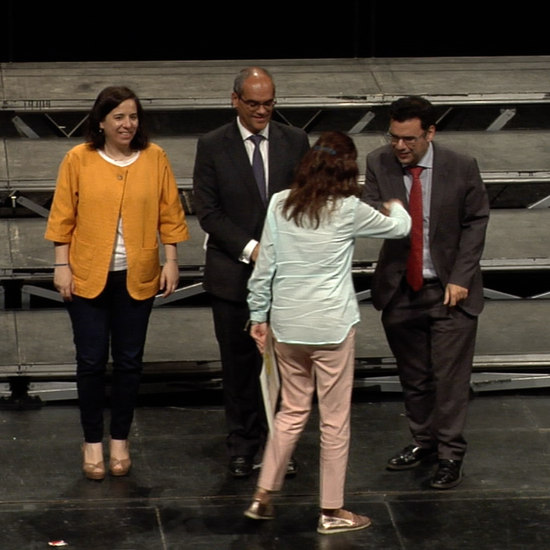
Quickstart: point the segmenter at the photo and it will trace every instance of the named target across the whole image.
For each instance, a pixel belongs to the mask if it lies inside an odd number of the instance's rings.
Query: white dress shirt
[[[269,131],[269,125],[268,123],[264,129],[257,133],[257,135],[261,135],[265,138],[260,142],[260,153],[261,153],[264,166],[266,189],[266,197],[269,197],[268,191],[269,179],[268,139]],[[248,157],[252,166],[253,156],[255,145],[249,138],[254,134],[244,127],[237,116],[237,125],[241,134]],[[253,239],[247,243],[240,256],[239,260],[245,263],[250,263],[252,253],[258,243],[255,239]]]
[[[430,220],[431,195],[432,189],[433,163],[434,152],[432,143],[429,143],[428,149],[424,156],[416,165],[423,168],[420,178],[422,186],[423,227],[423,273],[422,271],[423,278],[428,279],[436,278],[437,276],[431,257],[429,240]],[[407,199],[409,199],[412,183],[412,175],[404,168],[404,182],[407,194]]]

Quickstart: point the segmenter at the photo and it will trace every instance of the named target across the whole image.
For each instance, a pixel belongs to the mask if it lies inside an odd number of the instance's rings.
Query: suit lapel
[[[391,147],[389,153],[393,161],[389,164],[390,168],[388,171],[389,187],[391,191],[389,197],[400,199],[408,210],[408,201],[404,178],[403,167],[396,157]]]
[[[270,122],[269,131],[269,138],[268,143],[269,157],[268,162],[269,166],[268,193],[269,198],[275,193],[282,190],[288,186],[287,182],[283,180],[282,169],[284,159],[286,143],[283,134],[277,124]]]
[[[430,212],[430,241],[432,241],[439,219],[439,213],[444,202],[447,189],[448,177],[447,159],[445,153],[433,143],[434,151],[431,197]]]

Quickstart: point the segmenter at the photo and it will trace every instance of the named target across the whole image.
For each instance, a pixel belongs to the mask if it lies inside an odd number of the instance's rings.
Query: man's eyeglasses
[[[414,145],[418,140],[426,137],[427,133],[428,132],[424,132],[421,136],[398,136],[391,133],[387,131],[386,137],[392,144],[396,144],[400,141],[407,145]]]
[[[239,96],[238,95],[238,99],[248,107],[249,109],[254,111],[260,109],[258,108],[263,107],[267,110],[273,109],[277,102],[275,99],[267,100],[269,101],[260,102],[253,100],[246,100]]]

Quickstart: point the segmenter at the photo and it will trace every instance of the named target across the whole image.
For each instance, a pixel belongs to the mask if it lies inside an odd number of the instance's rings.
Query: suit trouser
[[[355,329],[352,328],[343,342],[339,344],[322,346],[274,343],[282,383],[280,409],[275,418],[274,431],[269,438],[263,460],[263,466],[258,482],[259,487],[273,492],[281,489],[287,469],[287,465],[310,414],[313,395],[316,387],[319,404],[321,440],[320,469],[320,508],[335,509],[343,507],[344,490],[350,438],[350,408],[354,371]]]
[[[443,305],[444,290],[440,282],[429,283],[416,293],[403,281],[390,302],[383,312],[382,319],[389,344],[396,359],[410,428],[415,444],[427,448],[436,448],[440,459],[462,459],[467,447],[463,434],[469,398],[471,373],[477,325],[477,318],[466,313],[459,307],[451,308]]]
[[[154,297],[143,300],[135,300],[129,294],[126,287],[126,271],[109,272],[105,288],[98,297],[91,299],[74,296],[72,301],[66,303],[71,319],[76,350],[77,370],[76,376],[82,427],[84,432],[85,441],[89,443],[102,442],[104,425],[103,414],[105,395],[105,374],[110,342],[113,361],[112,389],[110,398],[111,408],[110,436],[114,439],[127,439],[133,418],[142,372],[142,360],[148,324]]]
[[[231,456],[254,456],[265,442],[267,429],[259,378],[263,361],[255,343],[245,328],[250,317],[247,303],[227,300],[211,295],[211,300],[216,337],[219,345],[222,365],[222,373],[226,419],[228,432],[227,445]]]

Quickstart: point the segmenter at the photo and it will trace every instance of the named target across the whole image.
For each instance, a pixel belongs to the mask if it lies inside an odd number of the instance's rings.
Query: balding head
[[[275,95],[275,85],[272,76],[269,71],[263,68],[259,67],[248,67],[241,70],[237,75],[234,81],[233,92],[239,96],[241,96],[243,92],[243,86],[245,81],[250,77],[258,78],[259,77],[266,77],[270,80],[273,87],[273,95]]]
[[[251,67],[242,70],[235,80],[234,89],[232,96],[232,105],[237,111],[238,117],[242,125],[249,131],[255,135],[265,129],[271,119],[275,102],[275,87],[271,75],[264,69],[256,67]]]

